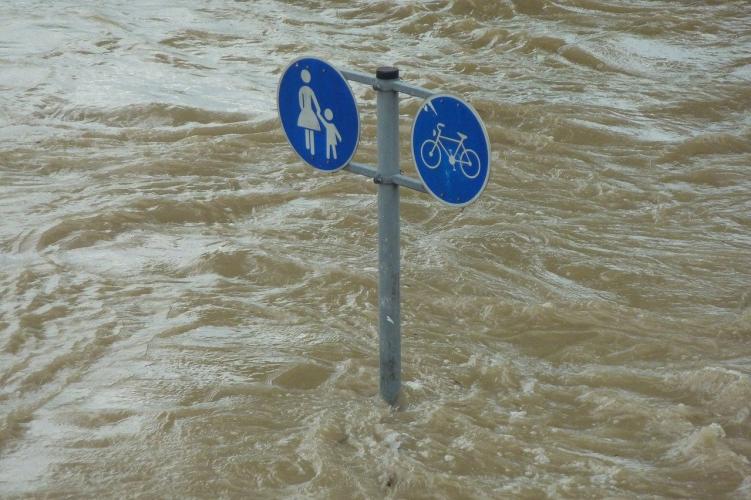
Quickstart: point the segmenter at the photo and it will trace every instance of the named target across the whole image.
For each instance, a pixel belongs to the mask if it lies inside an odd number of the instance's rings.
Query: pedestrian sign
[[[425,101],[419,109],[414,121],[412,131],[412,155],[418,173],[426,189],[439,200],[453,206],[465,206],[477,199],[486,186],[489,177],[490,157],[490,146],[487,132],[481,119],[477,113],[470,105],[455,97],[447,95],[434,95]]]
[[[280,80],[277,93],[278,110],[283,129],[290,144],[301,159],[316,169],[329,172],[336,171],[346,166],[354,155],[358,145],[360,128],[358,110],[354,96],[347,82],[341,73],[329,63],[317,58],[305,57],[294,61],[285,69]]]

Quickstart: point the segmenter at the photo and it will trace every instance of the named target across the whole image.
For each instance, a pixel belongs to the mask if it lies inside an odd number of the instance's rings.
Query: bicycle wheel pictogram
[[[421,158],[427,168],[432,169],[436,169],[442,161],[442,153],[438,142],[434,140],[428,139],[422,143],[420,150]]]
[[[465,177],[469,179],[474,179],[480,174],[481,168],[481,164],[479,156],[473,149],[465,149],[458,161],[461,170]]]

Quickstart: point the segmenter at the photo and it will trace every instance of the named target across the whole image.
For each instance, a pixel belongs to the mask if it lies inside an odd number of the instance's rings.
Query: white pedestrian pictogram
[[[314,133],[321,130],[320,124],[317,117],[320,115],[321,109],[316,96],[312,89],[307,84],[311,82],[311,77],[310,72],[306,69],[301,70],[301,79],[305,84],[300,87],[298,94],[298,100],[300,109],[300,113],[297,122],[297,126],[305,129],[305,148],[310,151],[312,155],[315,155],[315,141]],[[312,109],[315,105],[315,111]]]
[[[297,126],[303,128],[305,133],[305,147],[314,156],[316,155],[315,148],[315,133],[321,131],[321,125],[325,130],[326,154],[326,159],[337,158],[337,146],[342,141],[342,137],[337,127],[333,122],[333,113],[331,109],[327,108],[322,113],[320,104],[315,93],[309,85],[312,78],[310,73],[307,69],[303,69],[300,74],[302,80],[304,84],[300,88],[298,94],[298,101],[300,109],[300,113],[297,122]]]
[[[464,176],[470,179],[474,179],[480,174],[481,166],[479,155],[473,150],[466,147],[464,143],[468,136],[461,132],[457,132],[458,139],[452,138],[442,135],[442,130],[446,125],[439,122],[433,132],[434,139],[428,139],[423,142],[420,148],[420,155],[423,162],[427,168],[434,169],[438,167],[442,160],[443,153],[446,154],[449,164],[455,171],[458,164]],[[453,152],[445,146],[445,141],[456,144]]]
[[[333,112],[327,108],[324,112],[324,116],[318,116],[325,129],[326,139],[326,159],[330,159],[331,155],[335,159],[337,159],[337,155],[336,148],[339,142],[341,142],[342,138],[337,128],[333,122]]]

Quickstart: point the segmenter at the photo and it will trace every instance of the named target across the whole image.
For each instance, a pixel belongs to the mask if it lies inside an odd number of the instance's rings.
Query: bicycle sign
[[[458,98],[446,95],[436,95],[426,100],[416,115],[412,131],[412,154],[418,174],[428,191],[439,200],[453,206],[464,206],[476,200],[487,184],[489,173],[490,147],[487,132],[479,116],[471,106]]]

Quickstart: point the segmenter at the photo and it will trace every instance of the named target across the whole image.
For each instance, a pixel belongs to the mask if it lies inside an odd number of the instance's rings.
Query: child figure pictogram
[[[336,153],[337,145],[343,140],[335,124],[332,122],[333,118],[333,112],[328,108],[324,111],[323,116],[318,116],[325,130],[326,146],[326,159],[330,159],[333,154],[333,159],[337,159],[337,151]]]

